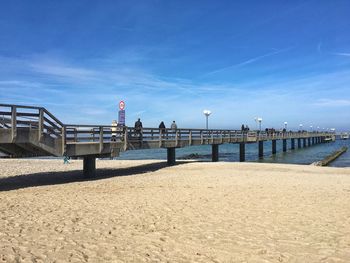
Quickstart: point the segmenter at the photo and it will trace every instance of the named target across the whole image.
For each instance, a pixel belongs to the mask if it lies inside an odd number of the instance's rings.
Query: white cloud
[[[350,106],[350,99],[320,99],[314,103],[315,106],[319,106],[336,107],[345,107]]]
[[[350,57],[350,53],[331,53],[334,55],[342,56],[349,57]]]

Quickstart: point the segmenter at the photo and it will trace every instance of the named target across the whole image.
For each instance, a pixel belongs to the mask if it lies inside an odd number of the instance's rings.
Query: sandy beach
[[[68,165],[64,165],[62,160],[4,160],[0,161],[0,262],[350,262],[350,168],[328,168],[311,166],[247,163],[206,163],[184,162],[172,167],[166,167],[162,161],[97,161],[98,175],[95,180],[83,180],[81,161],[73,161]]]

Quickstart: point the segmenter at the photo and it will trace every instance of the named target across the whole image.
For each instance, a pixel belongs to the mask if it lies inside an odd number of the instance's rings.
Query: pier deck
[[[118,157],[121,151],[144,149],[167,148],[169,164],[175,164],[175,149],[196,145],[212,145],[212,161],[218,161],[219,144],[230,143],[240,144],[240,161],[245,161],[245,143],[259,143],[259,157],[263,157],[263,141],[272,141],[272,152],[276,154],[276,140],[283,140],[283,151],[287,151],[287,140],[291,140],[291,148],[295,149],[295,140],[297,140],[299,149],[303,141],[303,147],[335,139],[334,133],[324,132],[278,132],[270,133],[254,131],[245,132],[240,130],[202,129],[167,129],[161,130],[157,128],[143,128],[141,133],[136,133],[133,127],[118,127],[107,125],[85,125],[65,124],[44,108],[18,105],[0,104],[0,151],[15,157],[42,156],[59,156],[84,157],[84,171],[87,176],[94,173],[95,166],[89,164],[99,157]]]

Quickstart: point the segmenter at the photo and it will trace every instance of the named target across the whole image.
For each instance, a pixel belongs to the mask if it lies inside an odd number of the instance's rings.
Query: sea
[[[331,167],[350,167],[350,144],[350,140],[337,140],[334,142],[319,144],[308,147],[298,149],[296,144],[296,150],[290,150],[290,140],[288,140],[288,148],[287,152],[282,152],[282,140],[277,140],[277,153],[272,156],[272,145],[271,141],[264,142],[264,155],[262,159],[258,158],[258,143],[246,144],[246,161],[252,162],[271,163],[303,164],[307,165],[323,159],[335,151],[339,150],[341,147],[345,146],[349,147],[348,151],[343,154],[330,164]],[[200,161],[211,161],[211,145],[201,145],[176,149],[176,159],[180,160],[189,158],[195,156],[193,159]],[[167,154],[166,149],[151,149],[147,150],[137,150],[122,152],[117,159],[128,160],[136,160],[149,159],[166,160]],[[230,162],[239,162],[239,144],[223,144],[219,146],[219,161]]]

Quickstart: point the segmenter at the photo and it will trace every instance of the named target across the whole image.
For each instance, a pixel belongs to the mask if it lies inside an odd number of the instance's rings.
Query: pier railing
[[[188,141],[190,146],[194,140],[199,141],[203,144],[214,143],[235,142],[253,142],[269,140],[275,140],[297,138],[307,138],[315,136],[324,136],[331,135],[331,133],[311,132],[283,132],[277,131],[272,133],[255,131],[228,130],[214,129],[207,130],[205,129],[190,129],[184,128],[173,130],[174,129],[143,128],[139,131],[129,127],[125,127],[89,125],[65,125],[66,139],[67,144],[94,142],[106,143],[111,141],[128,143],[145,142],[179,141]]]
[[[58,138],[62,137],[63,130],[64,124],[57,119],[54,115],[44,108],[40,107],[25,106],[21,105],[16,105],[0,104],[0,128],[7,129],[11,129],[11,133],[13,141],[15,139],[19,130],[29,129],[30,130],[38,130],[38,136],[40,141],[42,137],[45,134],[53,138]]]

